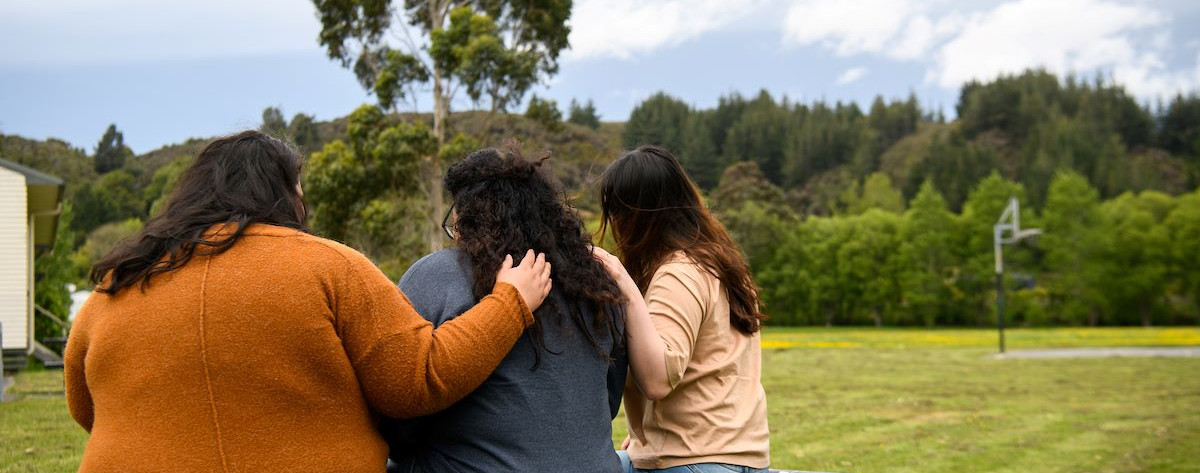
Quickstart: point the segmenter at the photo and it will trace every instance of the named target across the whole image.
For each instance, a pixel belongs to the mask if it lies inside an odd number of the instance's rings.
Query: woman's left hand
[[[632,282],[632,279],[619,259],[604,249],[598,246],[593,246],[592,251],[593,258],[601,262],[612,279],[620,285],[626,281]]]

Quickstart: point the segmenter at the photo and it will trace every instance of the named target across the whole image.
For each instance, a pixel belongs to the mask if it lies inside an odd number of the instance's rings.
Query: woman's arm
[[[462,315],[436,329],[416,312],[409,301],[390,280],[361,255],[352,262],[351,280],[343,293],[339,293],[336,313],[339,334],[368,401],[372,407],[388,417],[406,418],[430,414],[453,404],[481,384],[507,354],[527,326],[533,322],[532,313],[544,300],[550,289],[550,268],[543,255],[534,256],[531,250],[516,268],[512,267],[512,258],[505,258],[492,293]]]
[[[87,303],[76,318],[76,323],[69,336],[64,353],[64,381],[66,398],[68,410],[73,419],[90,434],[94,420],[94,404],[86,380],[84,364],[88,347],[88,328],[85,323],[89,319]],[[90,297],[101,297],[94,294]]]
[[[617,257],[598,247],[594,247],[593,254],[596,259],[602,262],[627,299],[626,308],[626,329],[630,368],[637,386],[644,396],[651,400],[658,400],[669,394],[672,389],[668,376],[666,358],[667,347],[664,341],[659,335],[650,316],[650,312],[640,291]]]

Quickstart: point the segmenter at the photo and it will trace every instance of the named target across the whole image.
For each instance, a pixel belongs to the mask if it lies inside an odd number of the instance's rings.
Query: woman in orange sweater
[[[766,472],[769,465],[769,441],[765,394],[761,383],[760,314],[757,290],[741,252],[724,228],[706,208],[698,190],[673,155],[658,146],[642,146],[622,156],[607,169],[601,179],[602,228],[611,228],[622,260],[598,249],[597,253],[627,297],[627,339],[632,383],[627,383],[624,404],[630,433],[623,456],[630,471],[673,472]]]
[[[149,221],[142,232],[122,242],[93,268],[92,277],[98,288],[79,313],[66,350],[65,377],[69,412],[90,434],[80,472],[257,472],[262,471],[383,472],[388,448],[374,427],[378,416],[410,417],[428,414],[451,405],[481,383],[509,351],[550,289],[549,265],[530,251],[515,269],[509,256],[500,267],[492,292],[468,312],[436,329],[417,314],[396,286],[361,254],[343,245],[307,234],[300,181],[301,157],[285,143],[252,130],[211,142],[179,179],[166,210]]]

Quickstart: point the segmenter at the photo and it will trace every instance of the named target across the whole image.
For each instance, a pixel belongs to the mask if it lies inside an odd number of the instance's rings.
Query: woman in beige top
[[[604,262],[627,297],[627,341],[633,383],[627,383],[624,402],[630,435],[621,454],[632,462],[626,471],[682,472],[727,471],[764,472],[769,465],[769,438],[764,390],[761,385],[760,323],[764,316],[759,312],[757,290],[743,256],[725,229],[705,207],[698,190],[673,155],[661,148],[644,145],[618,159],[603,175],[601,184],[602,232],[611,227],[622,261],[598,248],[595,256]]]

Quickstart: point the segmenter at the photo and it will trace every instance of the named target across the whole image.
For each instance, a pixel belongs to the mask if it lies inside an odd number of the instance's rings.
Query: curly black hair
[[[458,247],[470,258],[474,278],[473,293],[477,300],[490,293],[495,283],[496,270],[508,254],[518,261],[527,249],[543,252],[552,267],[553,290],[562,294],[570,307],[564,307],[552,296],[534,314],[535,322],[528,333],[535,350],[535,369],[540,362],[540,350],[556,353],[545,346],[543,334],[545,324],[552,316],[556,322],[570,316],[600,356],[612,361],[597,341],[598,335],[606,332],[613,337],[614,344],[623,346],[624,306],[626,299],[603,265],[592,257],[592,240],[576,210],[571,206],[559,183],[544,165],[549,155],[530,161],[522,155],[519,143],[511,142],[500,149],[488,148],[475,151],[449,168],[444,180],[446,190],[451,194],[457,218],[454,225]],[[592,324],[584,320],[580,304],[591,303],[594,307]]]

